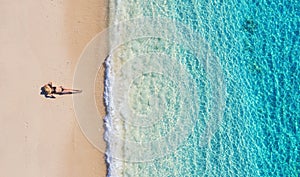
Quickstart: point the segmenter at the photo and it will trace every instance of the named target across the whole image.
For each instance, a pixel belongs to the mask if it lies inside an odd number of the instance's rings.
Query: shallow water
[[[169,20],[161,20],[151,23],[142,20],[127,26],[123,26],[115,33],[111,33],[112,43],[119,43],[118,47],[112,50],[110,61],[109,88],[108,108],[110,112],[107,118],[111,129],[107,130],[106,135],[109,145],[107,152],[110,176],[300,176],[299,137],[300,111],[300,62],[299,58],[300,44],[300,1],[292,1],[225,1],[170,0],[140,1],[119,0],[110,3],[110,17],[111,25],[134,18],[150,17]],[[136,35],[145,28],[144,36]],[[168,35],[163,32],[174,32],[176,35]],[[176,26],[169,25],[171,21],[176,22]],[[157,34],[149,32],[158,28]]]

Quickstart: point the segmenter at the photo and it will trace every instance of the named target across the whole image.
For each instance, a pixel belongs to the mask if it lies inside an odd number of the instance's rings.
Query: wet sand
[[[107,26],[107,0],[70,0],[64,1],[58,0],[40,1],[36,0],[20,1],[13,1],[5,0],[0,3],[0,16],[1,20],[0,29],[0,90],[2,94],[0,105],[0,176],[19,177],[19,176],[30,177],[100,177],[106,175],[106,166],[103,153],[92,146],[83,135],[76,120],[71,95],[59,96],[55,99],[47,99],[39,94],[41,86],[49,81],[72,88],[73,75],[78,59],[86,44],[99,32]],[[105,112],[101,98],[98,103],[100,114],[104,116]],[[100,73],[96,83],[102,84],[103,77]],[[103,86],[99,85],[99,89],[103,90]],[[96,95],[102,95],[100,90]]]

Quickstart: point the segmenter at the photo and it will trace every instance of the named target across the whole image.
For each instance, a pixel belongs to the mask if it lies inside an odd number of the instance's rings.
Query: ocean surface
[[[108,112],[106,119],[106,131],[105,136],[108,146],[106,153],[109,166],[109,176],[156,177],[185,177],[196,176],[229,177],[233,176],[250,177],[266,176],[264,177],[282,176],[295,177],[300,176],[300,30],[300,0],[211,0],[111,0],[109,4],[110,8],[110,25],[118,27],[110,32],[111,46],[111,55],[107,61],[106,94],[106,104]]]

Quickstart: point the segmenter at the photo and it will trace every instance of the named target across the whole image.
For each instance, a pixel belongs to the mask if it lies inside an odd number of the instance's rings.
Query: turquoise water
[[[266,176],[300,176],[300,134],[299,130],[300,118],[300,34],[300,4],[299,0],[281,1],[232,1],[167,0],[140,1],[120,0],[110,2],[110,17],[111,25],[134,18],[151,17],[167,18],[182,23],[203,39],[211,50],[207,50],[202,46],[199,50],[206,50],[207,60],[219,63],[220,68],[212,63],[211,70],[194,51],[182,44],[175,43],[149,36],[124,42],[112,52],[111,71],[111,95],[109,108],[114,111],[120,109],[120,120],[114,112],[109,118],[113,129],[108,136],[110,136],[108,149],[109,175],[114,176]],[[182,137],[171,139],[177,143],[168,143],[169,147],[161,146],[161,150],[155,146],[139,155],[139,147],[130,146],[130,142],[151,142],[170,133],[173,137],[172,130],[182,133]],[[197,45],[192,36],[185,35],[192,45]],[[113,40],[123,33],[122,28],[118,33],[113,34]],[[122,104],[122,99],[127,100],[126,105]],[[156,62],[164,66],[160,69]],[[146,58],[151,58],[152,65]],[[154,67],[147,70],[146,66]],[[218,81],[213,79],[218,77]]]

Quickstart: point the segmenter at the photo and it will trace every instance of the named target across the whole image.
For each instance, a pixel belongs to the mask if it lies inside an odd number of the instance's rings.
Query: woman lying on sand
[[[45,95],[46,98],[57,98],[52,94],[65,95],[63,94],[68,94],[81,93],[82,91],[83,90],[68,89],[61,86],[57,87],[56,86],[52,86],[52,82],[47,83],[49,84],[44,85],[41,89],[41,94]]]

